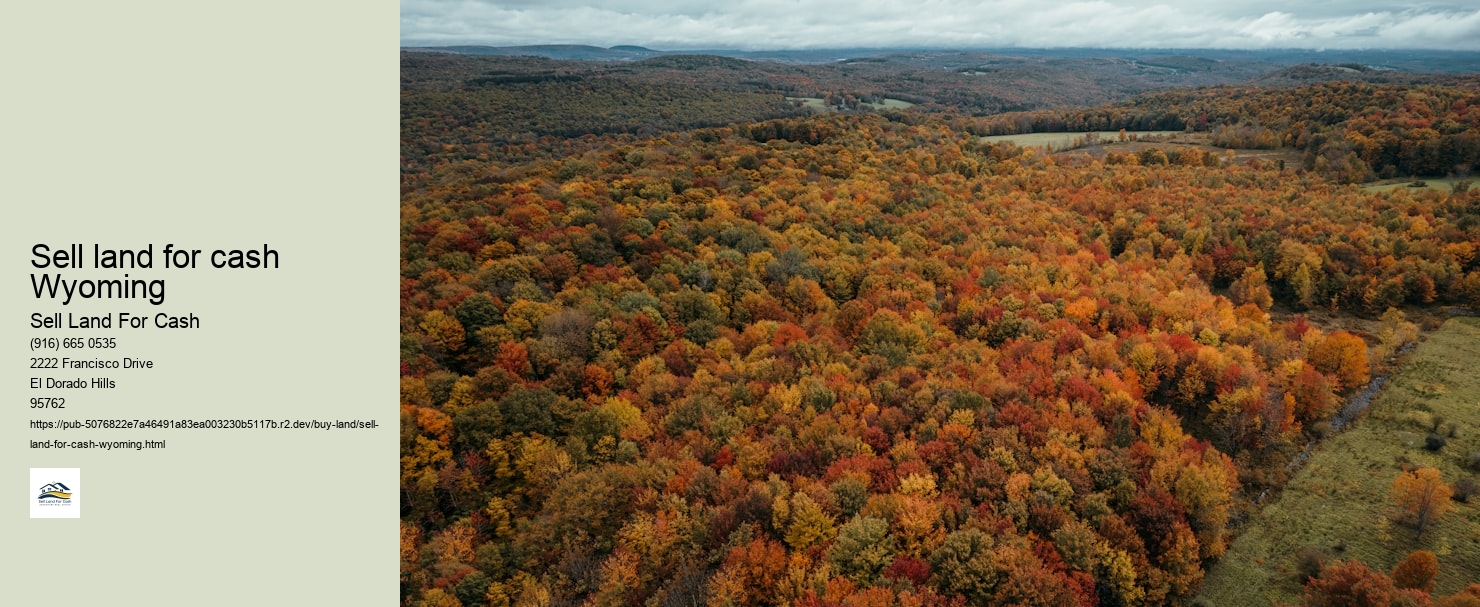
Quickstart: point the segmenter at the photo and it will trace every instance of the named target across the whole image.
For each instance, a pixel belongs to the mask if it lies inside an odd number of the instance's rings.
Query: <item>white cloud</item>
[[[729,48],[752,50],[823,48],[951,47],[964,48],[1015,47],[1228,48],[1406,48],[1480,50],[1480,10],[1471,5],[1435,3],[1413,4],[1319,0],[1298,3],[1270,0],[1239,2],[1200,0],[1173,3],[1151,0],[1086,0],[1063,2],[1040,0],[923,0],[912,2],[873,0],[733,0],[721,3],[700,0],[579,2],[572,0],[402,0],[401,39],[405,45],[638,44],[666,50]]]

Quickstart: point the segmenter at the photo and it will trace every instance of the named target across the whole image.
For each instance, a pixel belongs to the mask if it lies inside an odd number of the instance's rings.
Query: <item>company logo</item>
[[[41,487],[41,493],[37,500],[45,501],[49,499],[56,500],[70,501],[71,495],[71,489],[64,484],[57,482],[53,482]]]
[[[30,500],[30,518],[81,518],[81,495],[80,468],[30,468],[30,481],[27,487],[27,496]]]

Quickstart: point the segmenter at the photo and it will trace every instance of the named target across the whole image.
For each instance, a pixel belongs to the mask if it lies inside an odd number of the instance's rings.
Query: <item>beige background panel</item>
[[[396,604],[398,596],[397,310],[398,224],[398,4],[393,2],[88,2],[6,4],[0,11],[0,44],[6,75],[0,133],[0,172],[6,216],[0,227],[0,436],[1,534],[10,553],[3,571],[5,603],[109,601],[171,605]],[[135,249],[154,244],[155,269],[127,271],[134,278],[166,280],[166,302],[154,307],[145,300],[36,300],[31,290],[31,247],[37,243]],[[152,359],[154,370],[55,373],[55,377],[112,377],[115,390],[30,390],[29,338],[116,336],[121,347],[99,357]],[[172,418],[377,419],[379,430],[31,430],[29,419]],[[81,467],[87,508],[81,520],[28,519],[30,467]],[[204,326],[191,332],[157,329],[31,330],[31,312],[196,314]],[[166,244],[209,251],[270,245],[281,257],[276,270],[163,269],[160,256]],[[167,448],[124,452],[30,449],[28,440],[167,440]],[[66,395],[67,410],[32,414],[29,396]],[[124,270],[49,270],[66,278],[119,279]]]

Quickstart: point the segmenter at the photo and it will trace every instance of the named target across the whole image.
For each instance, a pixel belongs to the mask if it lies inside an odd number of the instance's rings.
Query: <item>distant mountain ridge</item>
[[[1134,60],[1144,65],[1184,72],[1213,70],[1217,64],[1226,62],[1271,64],[1278,66],[1296,66],[1304,64],[1351,64],[1379,71],[1394,70],[1411,72],[1466,73],[1480,72],[1480,52],[1407,50],[1336,50],[1272,49],[1268,50],[1061,48],[1049,49],[1007,48],[961,49],[859,48],[751,51],[726,49],[661,50],[635,45],[618,45],[607,48],[576,44],[543,44],[514,46],[467,45],[430,46],[403,45],[403,51],[494,56],[531,56],[562,60],[606,61],[636,61],[662,56],[685,55],[708,55],[787,64],[817,64],[893,56],[926,56],[951,53],[992,54],[1022,57],[1058,58],[1118,58]],[[1311,74],[1296,75],[1295,80],[1306,80]]]
[[[471,55],[514,56],[534,56],[565,60],[634,61],[662,55],[667,53],[638,46],[625,45],[608,48],[586,45],[534,45],[501,47],[474,45],[459,45],[457,46],[425,47],[405,47],[409,51],[442,52]]]
[[[666,51],[633,45],[620,45],[607,48],[588,45],[551,45],[496,46],[474,45],[428,46],[403,46],[402,51],[492,56],[530,56],[561,60],[616,61],[636,61],[661,56],[686,55],[708,55],[758,61],[796,64],[827,63],[862,57],[871,57],[912,51],[908,49],[832,49],[810,50],[746,51],[727,49],[717,49]]]
[[[1264,86],[1297,86],[1337,80],[1359,81],[1377,84],[1408,84],[1451,83],[1454,79],[1463,77],[1452,74],[1433,72],[1407,72],[1386,67],[1349,63],[1338,64],[1304,63],[1265,74],[1251,80],[1249,84]]]

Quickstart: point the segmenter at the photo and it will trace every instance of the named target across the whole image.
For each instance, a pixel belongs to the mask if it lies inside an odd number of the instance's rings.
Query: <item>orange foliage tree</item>
[[[1335,377],[1340,391],[1352,391],[1366,384],[1370,373],[1366,343],[1358,336],[1342,331],[1337,331],[1328,335],[1316,345],[1309,354],[1309,361],[1318,369]]]
[[[1306,607],[1390,607],[1398,593],[1391,579],[1381,571],[1373,571],[1359,561],[1337,561],[1324,568],[1319,576],[1312,578],[1306,583],[1303,597]]]
[[[1451,488],[1443,481],[1439,470],[1431,467],[1421,467],[1398,475],[1392,484],[1392,498],[1399,511],[1399,516],[1415,526],[1420,537],[1428,524],[1444,515],[1452,506],[1450,499],[1453,493]]]
[[[1391,574],[1395,586],[1400,589],[1415,589],[1427,592],[1433,592],[1434,582],[1439,570],[1438,560],[1435,554],[1426,550],[1416,550],[1411,553],[1395,566]]]

